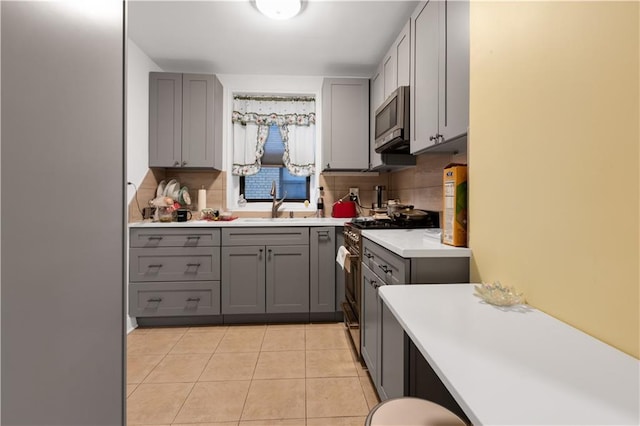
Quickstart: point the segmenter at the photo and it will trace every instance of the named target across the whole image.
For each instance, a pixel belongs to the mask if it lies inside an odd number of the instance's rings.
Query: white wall
[[[163,70],[154,62],[132,41],[128,39],[127,50],[127,92],[126,96],[127,112],[126,128],[127,136],[127,150],[126,179],[137,186],[141,184],[148,170],[148,141],[149,91],[149,72]],[[127,333],[133,330],[137,325],[134,320],[128,314],[126,319]],[[130,203],[135,193],[135,189],[128,184],[127,203]],[[128,306],[128,290],[126,306]]]
[[[128,39],[127,76],[127,180],[139,186],[148,170],[148,137],[149,95],[149,72],[163,70],[147,56],[135,43]],[[134,188],[129,185],[127,202],[131,202],[135,192]]]
[[[323,76],[290,76],[268,75],[241,75],[219,74],[217,76],[224,87],[223,130],[224,149],[223,154],[225,160],[224,169],[230,172],[232,164],[232,153],[231,148],[232,134],[231,117],[233,101],[233,95],[238,93],[249,94],[298,95],[313,95],[316,99],[316,113],[319,117],[322,106],[321,99]],[[284,203],[281,210],[309,211],[311,213],[316,210],[314,201],[319,180],[319,168],[317,168],[316,176],[312,176],[310,185],[311,199],[310,207],[306,208],[300,203]],[[237,200],[239,188],[239,179],[229,174],[227,178],[227,208],[236,212],[243,209],[237,206]],[[270,211],[272,203],[253,203],[244,210],[259,211]],[[316,164],[321,164],[318,160],[321,154],[320,146],[321,138],[321,126],[316,126]]]

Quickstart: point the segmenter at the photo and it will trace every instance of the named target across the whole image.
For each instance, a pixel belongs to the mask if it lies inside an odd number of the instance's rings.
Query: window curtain
[[[235,96],[232,116],[233,132],[233,160],[232,175],[246,176],[255,174],[261,169],[261,159],[264,153],[264,145],[268,137],[270,125],[275,124],[279,128],[285,148],[282,162],[292,175],[301,176],[309,176],[315,172],[315,102],[314,98],[292,97],[263,97]]]

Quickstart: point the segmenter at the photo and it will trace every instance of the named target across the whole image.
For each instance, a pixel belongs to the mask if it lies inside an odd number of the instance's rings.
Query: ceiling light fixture
[[[298,14],[301,8],[301,0],[255,0],[257,9],[266,16],[273,19],[282,20],[292,18]]]

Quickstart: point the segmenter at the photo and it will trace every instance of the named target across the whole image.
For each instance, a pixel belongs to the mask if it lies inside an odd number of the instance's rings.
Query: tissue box
[[[467,165],[461,164],[448,164],[444,170],[443,183],[444,203],[442,233],[442,243],[455,246],[466,246],[467,242]]]

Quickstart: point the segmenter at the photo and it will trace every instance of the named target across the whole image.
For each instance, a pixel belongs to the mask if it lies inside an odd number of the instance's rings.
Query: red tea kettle
[[[345,201],[339,200],[333,204],[331,216],[335,218],[352,218],[357,216],[356,205],[355,201]]]

